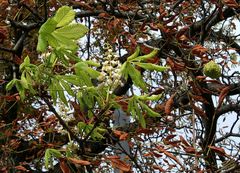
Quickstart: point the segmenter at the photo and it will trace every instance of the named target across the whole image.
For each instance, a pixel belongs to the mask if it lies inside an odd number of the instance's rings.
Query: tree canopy
[[[239,96],[240,92],[239,61],[240,48],[239,35],[239,21],[240,5],[238,0],[188,0],[65,0],[61,1],[51,0],[1,0],[0,5],[0,151],[0,171],[6,172],[111,172],[118,170],[123,172],[237,172],[240,168],[239,158],[240,126],[239,118],[240,104]],[[119,116],[123,116],[127,119],[125,124],[117,123]]]

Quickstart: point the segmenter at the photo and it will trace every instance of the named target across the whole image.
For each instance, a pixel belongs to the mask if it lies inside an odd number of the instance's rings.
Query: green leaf
[[[56,81],[55,84],[56,89],[59,97],[62,102],[66,105],[68,105],[67,99],[66,98],[62,87],[58,81]]]
[[[145,91],[147,88],[145,83],[140,72],[131,65],[128,65],[127,67],[128,73],[130,76],[134,84],[135,85],[141,88]]]
[[[48,152],[53,156],[57,158],[61,158],[62,156],[61,152],[55,149],[46,149],[50,151]]]
[[[29,56],[26,56],[24,59],[23,63],[20,65],[19,70],[22,71],[23,71],[25,67],[30,65],[30,60]]]
[[[59,158],[63,157],[62,156],[62,154],[60,153],[61,152],[55,149],[47,149],[45,152],[44,158],[45,164],[46,169],[48,169],[50,165],[52,168],[53,164],[52,157]]]
[[[68,93],[69,95],[74,96],[75,95],[73,91],[69,85],[68,83],[63,80],[59,80],[61,84]]]
[[[88,31],[87,27],[81,24],[71,24],[55,30],[52,34],[57,38],[58,37],[64,37],[66,39],[72,40],[76,40],[84,36]]]
[[[37,50],[39,52],[45,52],[47,47],[47,41],[45,33],[41,33],[38,37]]]
[[[123,63],[120,69],[120,73],[123,77],[126,81],[128,77],[128,75],[127,67],[130,65],[132,65],[127,61]]]
[[[26,78],[25,79],[25,75],[24,72],[21,76],[21,78],[20,82],[23,87],[23,88],[28,89],[29,89],[28,82]]]
[[[141,101],[139,101],[139,103],[143,109],[147,112],[147,116],[148,115],[151,117],[160,117],[160,114],[154,111]]]
[[[152,101],[156,101],[160,100],[160,99],[162,96],[162,94],[157,94],[159,95],[154,95],[147,97],[147,99]]]
[[[49,19],[43,24],[39,30],[40,35],[44,33],[45,34],[50,34],[55,30],[57,26],[57,22],[51,18]]]
[[[54,67],[58,59],[56,56],[56,55],[53,51],[50,55],[50,56],[47,57],[47,66]]]
[[[150,70],[154,70],[160,72],[164,71],[170,68],[168,67],[161,66],[154,64],[150,63],[146,63],[134,62],[134,64],[145,69]]]
[[[11,90],[16,83],[17,81],[17,79],[13,79],[6,85],[6,89],[7,91]]]
[[[146,128],[146,122],[144,117],[141,111],[140,110],[139,106],[136,104],[135,111],[136,111],[136,115],[140,124],[143,128]]]
[[[50,46],[54,48],[58,48],[60,45],[59,41],[52,35],[50,33],[47,37],[47,40]]]
[[[56,33],[52,33],[52,35],[54,38],[54,39],[58,41],[59,46],[59,48],[61,44],[61,47],[67,48],[71,50],[77,49],[76,48],[77,46],[76,41],[68,38],[63,35]]]
[[[101,65],[100,64],[96,62],[91,60],[88,60],[84,62],[91,66],[100,67]]]
[[[146,61],[148,59],[155,57],[156,54],[157,56],[158,50],[159,49],[154,49],[153,51],[146,55],[140,56],[137,57],[132,60],[135,61]]]
[[[52,83],[51,81],[51,83],[48,88],[51,98],[52,97],[54,105],[56,105],[57,96],[57,92],[56,88],[53,81]]]
[[[53,19],[57,22],[57,27],[61,27],[66,25],[70,23],[74,20],[75,16],[75,12],[71,7],[67,6],[62,6],[62,7],[58,9]]]
[[[81,80],[81,84],[82,86],[85,85],[89,87],[89,86],[93,86],[91,79],[88,74],[89,73],[87,73],[84,71],[78,71],[77,74]]]
[[[127,58],[127,61],[130,61],[138,57],[138,56],[140,52],[140,48],[138,45],[135,51],[132,55]]]
[[[19,93],[20,97],[22,101],[25,99],[25,90],[22,85],[20,81],[18,81],[20,80],[16,81],[16,87]]]
[[[66,81],[72,84],[77,86],[81,86],[82,82],[80,79],[80,77],[75,75],[62,75],[61,78]]]
[[[161,97],[162,95],[161,94],[157,95],[153,95],[149,96],[147,94],[145,95],[137,96],[139,100],[148,101],[149,100],[154,101],[158,101]]]
[[[50,164],[51,155],[48,148],[45,152],[44,158],[45,164],[46,169],[49,169],[47,168],[51,165]]]

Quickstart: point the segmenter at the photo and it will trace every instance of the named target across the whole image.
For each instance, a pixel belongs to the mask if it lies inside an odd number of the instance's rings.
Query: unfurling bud
[[[218,64],[213,61],[212,61],[208,62],[208,63],[204,65],[203,72],[206,76],[214,79],[215,78],[219,78],[221,75],[221,68]]]

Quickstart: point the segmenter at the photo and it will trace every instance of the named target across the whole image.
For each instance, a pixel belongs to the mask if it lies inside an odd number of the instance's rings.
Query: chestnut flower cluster
[[[109,91],[111,92],[119,85],[121,85],[122,87],[123,84],[121,80],[121,76],[120,72],[121,64],[119,60],[118,61],[119,56],[114,53],[111,46],[108,44],[107,43],[104,47],[105,52],[104,54],[102,66],[100,74],[98,78],[99,82],[101,82],[100,86],[104,86],[109,87]]]

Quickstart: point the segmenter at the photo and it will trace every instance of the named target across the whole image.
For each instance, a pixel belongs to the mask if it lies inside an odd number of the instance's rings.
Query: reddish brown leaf
[[[234,0],[223,0],[223,1],[228,7],[233,8],[238,8],[239,7],[238,3]]]
[[[108,160],[115,159],[120,159],[120,157],[118,156],[106,156],[106,159],[110,159]]]
[[[69,168],[64,159],[60,159],[60,167],[63,173],[71,173],[70,169]]]
[[[162,157],[162,154],[160,154],[156,152],[153,151],[152,153],[155,157],[160,158],[158,157]]]
[[[168,57],[167,59],[167,63],[171,68],[172,70],[177,71],[184,71],[185,69],[185,64],[181,63],[179,63],[175,62],[172,58]]]
[[[196,95],[191,94],[190,96],[196,101],[198,102],[198,101],[206,104],[210,104],[208,102],[204,97]]]
[[[103,12],[98,15],[100,18],[107,18],[111,16],[107,13]]]
[[[147,157],[152,157],[153,155],[153,153],[151,152],[147,152],[149,153],[146,153],[142,156]]]
[[[216,108],[220,108],[220,107],[222,104],[224,99],[227,95],[231,88],[232,87],[228,86],[224,88],[223,88],[220,93],[218,103],[218,107]]]
[[[184,151],[187,153],[191,153],[191,154],[196,152],[194,148],[192,147],[187,147],[183,149],[185,150]]]
[[[118,8],[123,11],[129,11],[131,9],[126,5],[119,5],[119,7]]]
[[[159,170],[161,172],[166,172],[166,170],[165,170],[161,167],[157,165],[153,165],[152,168],[155,169]]]
[[[206,77],[206,76],[198,76],[197,75],[196,80],[202,81],[207,78]]]
[[[180,135],[180,140],[185,146],[190,147],[190,144],[181,136]]]
[[[165,112],[168,116],[171,112],[171,111],[174,101],[175,94],[173,94],[168,100],[165,105]]]
[[[224,149],[220,147],[212,146],[207,146],[215,152],[221,155],[225,156],[226,154]]]
[[[174,138],[176,135],[168,135],[164,140],[168,141]]]
[[[128,133],[123,133],[119,138],[119,140],[127,140],[128,136]]]
[[[131,166],[123,161],[119,159],[110,159],[111,163],[113,167],[118,169],[122,171],[129,172],[131,170]]]
[[[29,170],[28,170],[24,167],[20,165],[19,166],[15,166],[15,170],[16,169],[20,171],[29,172]]]
[[[89,162],[89,161],[77,159],[75,158],[68,158],[68,160],[75,164],[80,165],[84,165],[84,166],[92,164]]]
[[[195,45],[192,49],[192,52],[194,55],[203,56],[203,54],[207,52],[208,49],[203,47],[204,46],[199,45]]]
[[[172,159],[176,162],[183,168],[183,166],[179,160],[171,153],[164,149],[163,147],[159,146],[156,148],[161,152],[165,154],[167,156]]]

